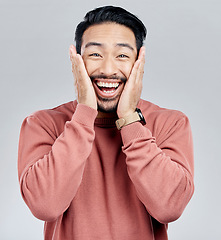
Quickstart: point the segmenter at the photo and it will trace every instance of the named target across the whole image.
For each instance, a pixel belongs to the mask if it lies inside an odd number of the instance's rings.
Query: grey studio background
[[[20,195],[17,173],[17,150],[20,127],[24,118],[31,113],[40,109],[51,108],[63,103],[75,99],[75,94],[68,49],[72,41],[77,23],[82,20],[86,12],[96,7],[109,4],[121,6],[139,16],[148,29],[149,33],[146,42],[146,62],[142,97],[163,107],[181,110],[189,117],[193,133],[195,149],[195,194],[180,219],[173,223],[169,224],[169,240],[216,240],[220,239],[221,189],[221,161],[220,148],[221,120],[220,105],[221,75],[220,71],[221,49],[221,0],[139,0],[133,1],[114,0],[110,1],[98,0],[85,0],[81,1],[67,0],[0,0],[0,76],[1,80],[0,93],[0,124],[1,128],[0,139],[0,194],[0,240],[38,240],[43,239],[43,222],[33,217]]]

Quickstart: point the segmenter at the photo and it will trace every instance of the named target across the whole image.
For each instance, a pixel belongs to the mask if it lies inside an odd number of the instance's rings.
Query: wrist
[[[146,123],[146,122],[142,113],[140,109],[136,108],[136,110],[130,114],[124,117],[119,118],[116,122],[115,122],[118,129],[119,130],[123,128],[123,127],[133,123],[136,122],[140,121],[144,126]]]
[[[88,98],[78,98],[78,103],[81,104],[85,105],[96,110],[97,110],[97,103],[96,99],[90,98],[86,99]]]
[[[122,118],[127,118],[127,117],[135,112],[135,108],[134,110],[132,110],[125,112],[121,113],[117,113],[117,114],[120,120],[121,117]]]

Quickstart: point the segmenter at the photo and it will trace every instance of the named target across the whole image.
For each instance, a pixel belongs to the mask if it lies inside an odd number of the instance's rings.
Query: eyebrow
[[[88,42],[85,46],[85,48],[87,48],[91,46],[98,46],[103,47],[103,44],[96,42]]]
[[[116,46],[129,48],[130,50],[134,51],[134,49],[130,44],[126,43],[117,43]]]
[[[85,48],[87,48],[91,46],[95,46],[104,47],[104,44],[97,42],[88,42],[85,46]],[[124,47],[128,48],[133,51],[134,51],[134,49],[130,44],[126,43],[118,43],[114,46]]]

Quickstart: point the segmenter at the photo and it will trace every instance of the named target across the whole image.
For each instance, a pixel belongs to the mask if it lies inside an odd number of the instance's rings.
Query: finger
[[[141,60],[139,59],[137,60],[135,61],[137,62],[135,62],[130,74],[129,78],[127,82],[129,84],[130,83],[134,84],[136,80],[137,72],[141,63]]]
[[[87,77],[86,72],[86,71],[82,57],[78,54],[77,55],[76,49],[72,44],[70,47],[70,57],[72,64],[72,71],[76,79],[82,78],[83,77]]]
[[[77,54],[77,53],[76,49],[74,45],[71,45],[69,49],[71,61],[72,61],[73,67],[75,69],[73,69],[77,74],[82,75],[82,77],[88,78],[88,74],[84,64],[84,62],[80,54]]]
[[[138,59],[140,60],[140,64],[139,65],[136,73],[136,77],[135,81],[138,82],[142,81],[144,72],[145,58],[145,47],[142,47],[140,52],[139,55]]]
[[[140,49],[138,59],[143,59],[141,58],[145,57],[145,46],[142,46]]]
[[[74,78],[74,82],[75,92],[78,97],[79,97],[79,76],[80,78],[79,74],[79,70],[78,72],[77,68],[78,65],[77,60],[78,62],[77,58],[77,54],[76,49],[74,45],[71,45],[69,48],[69,52],[70,58],[72,65],[72,71]]]
[[[81,56],[82,55],[77,54],[76,57],[76,63],[75,67],[78,73],[81,77],[81,78],[86,80],[90,80],[89,75],[88,77],[88,73],[87,71],[83,60]]]
[[[76,47],[75,49],[74,45],[71,45],[69,48],[70,59],[72,64],[72,71],[74,75],[76,71],[76,54],[77,56]]]
[[[143,71],[143,67],[145,62],[145,48],[143,45],[140,49],[138,58],[134,64],[134,65],[130,74],[129,80],[132,82],[134,82],[138,79],[137,78],[138,71]]]
[[[70,60],[72,60],[75,55],[76,57],[77,51],[76,53],[76,49],[74,45],[70,45],[69,50]]]
[[[139,70],[143,70],[145,62],[145,47],[143,47],[145,46],[141,47],[138,58],[141,62],[138,68],[138,72]]]

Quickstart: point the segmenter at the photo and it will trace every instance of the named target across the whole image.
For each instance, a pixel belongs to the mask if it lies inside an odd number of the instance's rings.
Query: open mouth
[[[119,82],[110,82],[96,81],[96,83],[95,83],[98,88],[103,92],[109,94],[114,93],[118,88],[120,84]]]

